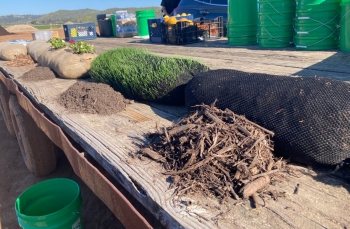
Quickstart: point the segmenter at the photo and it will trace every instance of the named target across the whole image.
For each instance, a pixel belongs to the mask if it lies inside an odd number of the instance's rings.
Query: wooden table
[[[350,227],[350,185],[348,181],[336,177],[328,171],[316,172],[310,168],[298,166],[293,166],[296,171],[294,175],[284,174],[285,181],[271,186],[271,190],[285,192],[285,198],[280,198],[276,201],[271,199],[259,203],[265,206],[253,210],[249,201],[237,201],[230,199],[226,204],[221,204],[213,197],[205,197],[200,194],[186,196],[180,200],[172,197],[174,190],[169,190],[169,179],[162,174],[162,167],[156,162],[149,160],[132,159],[129,154],[138,150],[138,145],[147,143],[146,133],[155,131],[156,123],[161,126],[168,126],[180,119],[186,112],[185,107],[175,107],[152,104],[137,103],[128,105],[127,109],[117,114],[105,116],[94,114],[71,113],[57,103],[58,97],[77,81],[57,78],[52,80],[33,82],[23,81],[19,76],[36,66],[18,67],[6,67],[1,60],[0,66],[15,80],[25,93],[31,99],[53,120],[105,169],[135,198],[169,228],[337,228],[342,229]],[[316,76],[332,77],[346,81],[350,81],[350,54],[335,51],[323,52],[296,51],[292,49],[278,50],[263,50],[256,47],[229,47],[224,39],[183,46],[154,45],[145,40],[105,38],[99,38],[88,42],[94,44],[97,54],[115,47],[127,46],[144,48],[161,55],[176,55],[191,56],[206,63],[211,69],[226,68],[255,72],[285,75]],[[299,185],[298,194],[293,194],[298,183]]]

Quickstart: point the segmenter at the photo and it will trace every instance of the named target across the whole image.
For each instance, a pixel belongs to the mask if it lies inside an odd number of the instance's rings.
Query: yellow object
[[[179,21],[183,22],[187,22],[188,20],[185,18],[180,19]]]
[[[77,30],[74,28],[70,30],[70,33],[71,37],[77,37],[78,33],[77,35]]]
[[[172,16],[173,17],[170,17],[167,23],[167,24],[174,25],[178,22],[177,21],[176,17]]]
[[[186,13],[182,13],[181,16],[187,16]]]
[[[192,15],[190,14],[186,15],[188,16]]]
[[[190,24],[188,25],[193,25],[194,24],[192,20],[188,20],[186,21]]]
[[[164,23],[168,23],[169,19],[169,17],[170,16],[166,15],[162,18],[164,18]]]
[[[176,17],[180,17],[182,15],[178,14],[177,13]]]
[[[157,24],[156,23],[152,23],[152,28],[156,28],[157,26]]]

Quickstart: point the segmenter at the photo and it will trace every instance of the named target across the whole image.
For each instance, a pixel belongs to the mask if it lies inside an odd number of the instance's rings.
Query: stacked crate
[[[67,24],[63,25],[65,36],[65,40],[68,41],[75,40],[84,40],[95,39],[96,37],[96,28],[94,23],[81,23],[77,24]]]
[[[211,20],[200,19],[192,21],[193,17],[191,16],[184,16],[180,17],[177,17],[177,24],[168,24],[164,22],[164,18],[148,19],[148,25],[150,38],[150,42],[157,43],[183,45],[197,42],[209,39],[223,37],[223,18],[221,17]],[[184,18],[188,20],[180,20]]]

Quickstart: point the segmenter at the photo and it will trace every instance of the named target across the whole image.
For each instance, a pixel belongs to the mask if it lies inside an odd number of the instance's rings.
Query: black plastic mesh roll
[[[186,105],[189,109],[198,104],[211,104],[217,99],[216,106],[221,109],[229,108],[237,114],[244,115],[250,120],[266,128],[275,132],[275,154],[301,163],[312,165],[334,165],[339,163],[350,156],[350,85],[344,82],[326,78],[312,78],[276,76],[264,74],[248,73],[232,70],[221,69],[197,74],[188,84],[186,88]]]

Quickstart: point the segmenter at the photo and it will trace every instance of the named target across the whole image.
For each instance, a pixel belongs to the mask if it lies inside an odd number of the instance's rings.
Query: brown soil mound
[[[130,101],[124,98],[122,94],[116,91],[107,84],[79,81],[73,85],[64,93],[60,97],[59,103],[66,108],[72,111],[77,112],[96,114],[107,115],[119,112],[126,108],[126,104],[130,103]]]
[[[6,35],[10,35],[12,33],[9,33],[6,29],[1,26],[0,27],[0,36]]]
[[[27,72],[21,77],[20,78],[24,80],[31,81],[35,81],[46,80],[55,79],[56,77],[55,73],[50,69],[51,68],[46,67],[39,66]]]
[[[12,25],[14,26],[9,26],[6,30],[11,33],[30,32],[34,31],[39,30],[34,27],[27,25]]]
[[[12,60],[7,63],[6,62],[6,66],[10,66],[15,67],[25,66],[34,64],[34,60],[32,59],[30,55],[21,54],[17,56],[16,57],[16,58]]]

